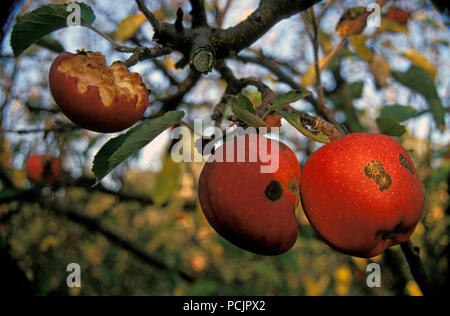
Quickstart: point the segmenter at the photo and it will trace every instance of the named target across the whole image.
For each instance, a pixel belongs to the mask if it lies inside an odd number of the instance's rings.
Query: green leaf
[[[258,116],[254,113],[256,113],[252,107],[253,111],[248,108],[248,103],[244,100],[246,99],[251,103],[244,95],[243,98],[232,98],[232,110],[235,115],[241,120],[250,126],[257,127],[267,127],[266,123]]]
[[[280,278],[278,271],[272,266],[266,263],[259,261],[261,262],[255,262],[250,266],[253,272],[259,276],[260,276],[269,281],[273,284],[276,285],[280,284],[281,279]]]
[[[46,36],[45,36],[36,41],[35,44],[54,52],[59,54],[65,51],[64,46],[58,41],[52,38],[48,35]]]
[[[438,128],[445,131],[445,114],[446,110],[442,104],[441,100],[438,94],[434,81],[431,77],[428,72],[421,68],[414,65],[412,65],[407,72],[392,72],[393,77],[402,84],[414,91],[424,96],[428,103],[432,114]]]
[[[362,97],[364,86],[364,82],[359,81],[349,84],[349,88],[352,99],[358,99]]]
[[[100,150],[96,155],[94,159],[92,170],[97,180],[95,184],[96,185],[110,172],[117,166],[144,147],[166,129],[180,121],[184,115],[184,112],[180,111],[170,111],[161,116],[147,121],[131,129],[125,133],[109,140]]]
[[[21,197],[21,196],[25,191],[21,189],[5,187],[0,192],[0,203],[7,203]]]
[[[391,117],[395,118],[398,122],[403,122],[412,118],[416,117],[421,114],[423,112],[419,112],[414,108],[410,106],[405,106],[396,104],[396,105],[382,107],[384,108],[381,111],[380,116],[385,117]]]
[[[400,124],[399,123],[395,118],[389,117],[381,117],[376,119],[376,121],[380,133],[390,136],[399,136],[403,135],[406,131],[405,127]]]
[[[216,294],[217,290],[219,289],[220,285],[217,281],[206,279],[201,279],[197,281],[190,287],[188,294],[190,296],[210,296]]]
[[[67,18],[72,12],[68,12],[67,9],[68,4],[48,4],[40,7],[17,18],[17,20],[13,28],[11,38],[11,45],[15,57],[17,57],[28,47],[46,35],[61,28],[67,27]],[[82,24],[88,25],[92,25],[95,19],[95,15],[92,9],[84,3],[74,2],[80,6],[80,19]]]
[[[303,90],[292,90],[284,94],[282,94],[275,96],[274,101],[268,108],[271,111],[278,109],[295,102],[312,94],[311,93],[310,91],[306,89],[301,89]]]
[[[180,164],[175,162],[169,154],[167,156],[162,169],[157,176],[156,184],[151,193],[152,199],[157,207],[162,206],[173,194],[177,190],[179,186],[180,182],[181,171]]]
[[[285,119],[301,133],[305,136],[315,141],[322,143],[328,143],[331,141],[330,140],[327,136],[320,132],[315,133],[306,128],[302,123],[299,115],[278,109],[276,112],[283,116]]]
[[[240,108],[244,109],[254,114],[256,114],[256,112],[254,108],[252,103],[248,97],[242,94],[239,94],[237,98],[237,104],[238,104]]]

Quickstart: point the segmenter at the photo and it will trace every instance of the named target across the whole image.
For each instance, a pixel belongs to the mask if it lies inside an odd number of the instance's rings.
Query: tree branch
[[[198,28],[208,27],[207,19],[206,14],[204,3],[204,0],[190,0],[191,5],[192,9],[190,13],[192,17],[192,27],[193,29]]]
[[[435,294],[431,286],[418,252],[418,249],[414,247],[410,240],[406,242],[401,244],[400,245],[403,253],[409,265],[411,272],[413,276],[420,288],[423,294],[427,296],[432,296]]]
[[[250,46],[255,42],[269,30],[278,22],[293,15],[309,8],[322,0],[298,0],[294,1],[288,0],[261,0],[258,8],[245,20],[236,25],[225,30],[218,30],[214,32],[212,41],[215,47],[217,58],[224,58],[235,55],[241,50]]]
[[[145,5],[143,2],[143,0],[135,0],[137,4],[140,11],[144,14],[147,19],[151,24],[154,29],[155,34],[159,32],[161,26],[159,21],[153,14]]]
[[[50,209],[54,210],[58,215],[62,215],[70,220],[82,225],[92,232],[97,232],[103,235],[110,242],[130,252],[144,262],[159,269],[168,270],[174,270],[179,274],[181,278],[188,282],[194,282],[194,277],[182,269],[174,267],[170,265],[157,255],[148,252],[133,241],[121,236],[116,232],[102,224],[97,220],[78,211],[73,211],[73,205],[70,207],[63,206],[56,202],[55,202],[50,205]]]

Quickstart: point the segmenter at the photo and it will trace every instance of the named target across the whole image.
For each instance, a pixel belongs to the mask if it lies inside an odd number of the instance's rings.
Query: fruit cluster
[[[295,155],[291,149],[283,143],[257,135],[253,135],[259,140],[251,144],[249,135],[240,136],[227,142],[217,150],[205,165],[199,179],[199,200],[205,216],[213,228],[228,241],[246,250],[263,255],[275,255],[288,251],[294,244],[297,238],[297,224],[295,212],[301,200],[304,211],[310,223],[322,240],[337,251],[358,257],[374,257],[389,247],[407,241],[421,217],[424,199],[420,180],[410,157],[403,147],[388,136],[366,133],[357,133],[345,136],[322,147],[312,155],[301,170]],[[261,167],[271,165],[276,158],[278,165],[276,171],[265,173],[261,172]],[[259,155],[262,145],[266,145],[268,160]],[[239,153],[238,144],[245,144],[245,151]],[[220,161],[221,157],[233,158]]]

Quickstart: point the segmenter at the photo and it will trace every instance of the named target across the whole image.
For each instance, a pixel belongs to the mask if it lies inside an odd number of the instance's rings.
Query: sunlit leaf
[[[423,69],[428,72],[433,80],[436,76],[437,72],[435,68],[431,63],[425,56],[418,52],[414,50],[409,50],[405,52],[404,51],[403,56],[408,59],[415,65]]]
[[[181,165],[175,162],[170,155],[167,155],[162,170],[158,173],[156,183],[151,193],[152,200],[153,200],[156,206],[160,206],[164,204],[174,193],[179,187],[180,182],[181,170]]]
[[[308,71],[303,74],[301,78],[301,86],[306,87],[310,86],[315,84],[316,80],[316,71],[315,64],[313,64],[309,67]],[[319,68],[323,66],[325,64],[326,60],[326,58],[323,58],[319,60]]]
[[[367,47],[366,42],[367,38],[365,35],[361,34],[359,35],[351,36],[350,35],[349,40],[353,47],[355,51],[362,59],[366,61],[370,61],[374,56],[374,52],[370,49]]]
[[[115,33],[115,38],[120,41],[124,42],[134,36],[137,32],[141,26],[146,20],[146,16],[142,13],[138,13],[138,14],[131,15],[123,19],[119,24],[117,29]]]
[[[381,22],[379,27],[377,27],[377,33],[388,32],[398,33],[402,33],[407,34],[409,31],[407,24],[403,25],[394,20],[385,17],[381,17]]]
[[[388,84],[388,80],[391,76],[391,71],[389,63],[383,58],[381,56],[377,55],[369,62],[369,69],[373,76],[377,87],[382,87],[387,85]]]

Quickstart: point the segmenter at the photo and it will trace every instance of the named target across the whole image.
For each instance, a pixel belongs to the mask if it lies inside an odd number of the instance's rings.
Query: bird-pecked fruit
[[[73,122],[84,129],[106,133],[122,131],[136,123],[144,113],[149,103],[149,93],[139,74],[129,72],[125,64],[121,61],[117,61],[107,68],[105,58],[100,52],[82,52],[74,53],[62,52],[52,63],[49,74],[49,82],[51,93],[56,103],[63,113]]]

